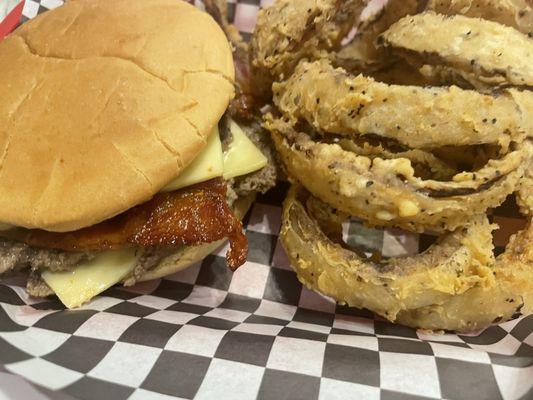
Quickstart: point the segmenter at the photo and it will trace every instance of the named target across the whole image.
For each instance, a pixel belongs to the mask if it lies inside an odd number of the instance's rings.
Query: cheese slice
[[[166,192],[176,190],[222,176],[225,180],[248,174],[258,170],[266,166],[268,160],[243,131],[235,121],[230,120],[230,128],[233,138],[227,151],[223,153],[219,135],[218,127],[214,129],[208,140],[205,148],[177,179],[172,182],[162,190]]]
[[[254,172],[266,166],[268,161],[264,155],[246,135],[235,121],[230,120],[230,128],[233,138],[228,150],[224,154],[224,171],[223,175],[224,179],[229,179]]]
[[[100,254],[93,259],[77,266],[68,271],[59,272],[45,271],[41,274],[43,279],[56,294],[64,305],[69,308],[73,308],[78,307],[89,301],[94,297],[122,280],[132,271],[140,257],[141,252],[133,248],[124,249],[104,252]]]
[[[218,128],[217,126],[209,137],[206,146],[202,151],[188,167],[180,174],[178,178],[166,186],[162,191],[168,192],[176,190],[212,179],[223,175],[224,169],[221,143]]]

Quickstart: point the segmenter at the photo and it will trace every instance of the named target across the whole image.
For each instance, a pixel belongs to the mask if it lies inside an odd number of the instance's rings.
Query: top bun
[[[65,5],[29,21],[0,43],[0,199],[0,222],[26,227],[62,232],[75,230],[101,222],[147,200],[177,176],[201,151],[209,134],[221,118],[234,94],[234,70],[231,49],[223,32],[210,16],[180,0],[71,0]]]

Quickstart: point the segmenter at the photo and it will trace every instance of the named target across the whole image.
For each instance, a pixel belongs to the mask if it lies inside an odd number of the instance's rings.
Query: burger
[[[245,263],[248,248],[241,221],[257,193],[267,191],[276,181],[268,145],[257,124],[238,122],[226,112],[235,98],[235,70],[231,47],[222,29],[209,15],[181,0],[77,0],[39,16],[18,28],[0,44],[0,222],[0,274],[23,270],[28,271],[27,291],[30,295],[42,297],[54,294],[69,308],[78,307],[117,282],[128,285],[169,275],[201,260],[229,239],[226,261],[231,270]]]

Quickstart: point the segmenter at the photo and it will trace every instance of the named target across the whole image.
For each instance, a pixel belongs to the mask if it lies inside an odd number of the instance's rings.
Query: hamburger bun
[[[23,227],[61,232],[77,230],[103,221],[149,199],[177,176],[203,149],[207,137],[221,118],[234,94],[234,68],[230,46],[223,32],[210,16],[181,0],[74,0],[25,24],[0,43],[0,87],[9,88],[0,98],[0,222]]]

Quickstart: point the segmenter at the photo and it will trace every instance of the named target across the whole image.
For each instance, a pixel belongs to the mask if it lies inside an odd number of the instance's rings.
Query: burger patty
[[[0,239],[0,275],[10,271],[29,267],[34,270],[45,268],[55,271],[64,271],[84,261],[92,259],[97,254],[94,252],[68,252],[50,249],[33,247],[21,242],[4,239]]]
[[[245,124],[239,125],[247,136],[268,160],[267,165],[261,169],[252,173],[235,178],[229,182],[228,189],[228,202],[231,204],[237,197],[244,196],[254,193],[264,193],[275,186],[278,174],[276,154],[274,150],[274,145],[269,133],[262,128],[262,119],[253,118]],[[219,126],[223,151],[227,151],[233,139],[231,132],[228,125],[228,118],[223,118]]]
[[[67,271],[82,262],[92,259],[99,253],[95,251],[91,252],[70,252],[52,249],[40,248],[30,246],[24,243],[10,240],[0,239],[0,275],[9,272],[29,268],[30,270],[26,288],[29,294],[36,297],[44,297],[55,294],[52,290],[41,277],[39,271],[43,269],[48,269],[54,271]],[[151,248],[143,250],[144,252],[137,262],[130,277],[126,279],[125,286],[130,286],[136,283],[142,276],[146,272],[158,266],[163,259],[177,250],[174,248]]]

